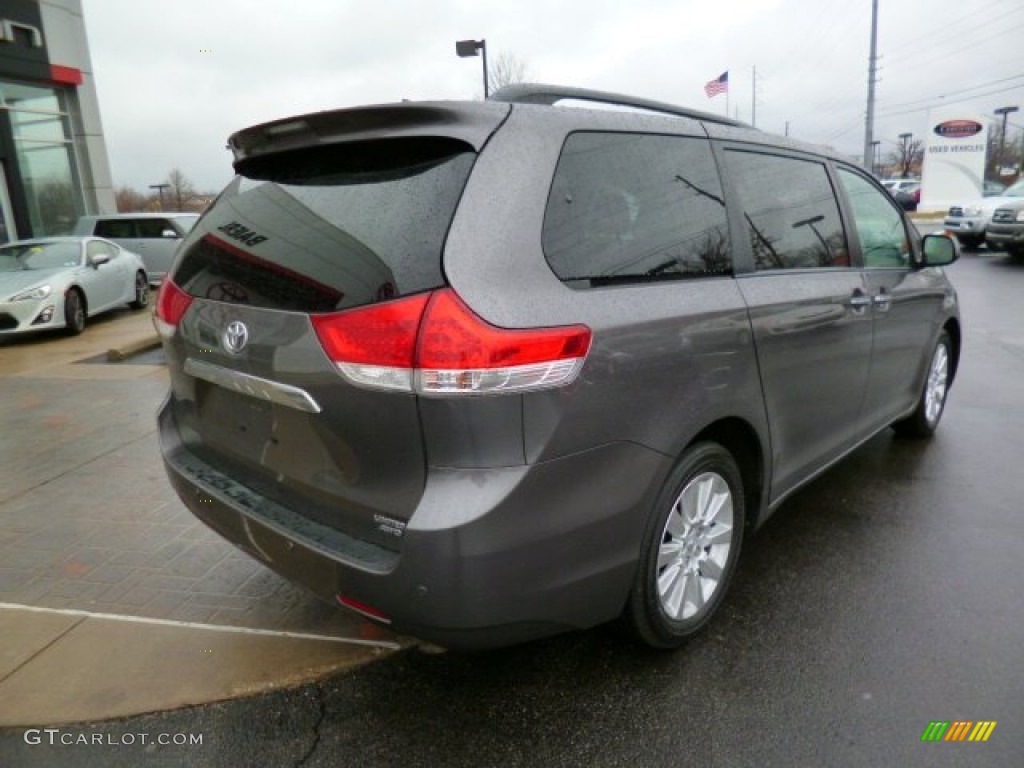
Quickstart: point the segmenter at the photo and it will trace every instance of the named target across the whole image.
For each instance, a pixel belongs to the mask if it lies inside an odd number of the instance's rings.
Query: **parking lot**
[[[154,413],[168,386],[159,350],[118,363],[108,362],[106,352],[136,339],[154,336],[148,314],[125,311],[97,321],[80,337],[45,336],[5,341],[0,345],[2,449],[0,477],[0,593],[7,602],[159,618],[286,630],[349,631],[348,616],[306,596],[229,546],[188,513],[171,490],[160,464],[155,435]]]
[[[192,517],[171,490],[159,460],[154,413],[168,386],[149,313],[124,310],[94,319],[80,337],[49,334],[0,339],[0,605],[36,607],[49,617],[134,617],[166,627],[217,626],[259,631],[272,638],[298,634],[389,647],[393,638],[372,625],[316,599],[244,556]],[[217,693],[175,690],[172,678],[164,695],[95,706],[92,711],[56,688],[50,702],[32,684],[24,652],[0,659],[0,681],[7,697],[24,686],[41,700],[4,711],[0,724],[16,721],[37,707],[58,719],[114,715],[219,697]],[[247,686],[252,690],[296,672],[285,663],[279,671],[256,669],[261,685],[249,686],[248,672],[237,669],[225,690]],[[9,650],[24,639],[13,635],[23,617],[14,616],[0,628]],[[63,636],[64,624],[35,640],[41,648]],[[139,352],[123,362],[110,362],[108,352]],[[126,643],[132,635],[132,623],[117,623]],[[351,654],[334,654],[342,666],[352,661]],[[96,686],[83,678],[82,687]]]
[[[730,598],[708,632],[675,655],[649,654],[601,629],[483,656],[403,654],[319,685],[320,708],[312,706],[308,688],[220,707],[103,725],[100,732],[114,734],[144,727],[206,731],[204,761],[228,764],[273,746],[281,757],[304,753],[314,724],[324,758],[359,747],[368,765],[385,765],[414,752],[421,734],[447,733],[432,746],[438,765],[658,764],[683,750],[710,765],[1017,765],[1024,756],[1024,672],[1020,660],[1024,621],[1019,558],[1024,542],[1019,461],[1024,452],[1024,412],[1018,400],[1024,365],[1024,266],[999,253],[967,253],[950,271],[961,297],[965,336],[961,368],[936,439],[924,444],[881,435],[788,501],[748,546]],[[232,550],[190,518],[172,495],[158,462],[152,414],[166,387],[162,367],[151,364],[96,365],[75,360],[85,340],[141,320],[127,311],[89,329],[80,340],[51,338],[0,344],[0,601],[240,626],[359,635],[366,625],[305,595]],[[987,744],[922,745],[921,733],[932,720],[993,720],[999,723]],[[232,726],[282,709],[293,713],[253,742]],[[469,699],[477,713],[475,728],[459,729]],[[132,765],[132,754],[113,750],[104,764]]]

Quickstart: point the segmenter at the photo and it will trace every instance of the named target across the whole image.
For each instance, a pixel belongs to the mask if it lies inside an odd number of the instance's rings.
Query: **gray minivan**
[[[133,213],[89,215],[79,217],[73,234],[106,238],[131,251],[141,255],[150,283],[157,284],[163,279],[172,264],[177,246],[199,218],[199,214],[193,213],[165,212],[152,213],[139,212]]]
[[[622,618],[647,645],[674,648],[706,624],[723,599],[743,542],[791,493],[888,426],[907,436],[929,436],[939,422],[962,348],[957,296],[942,267],[958,258],[955,240],[938,234],[920,237],[875,179],[843,158],[709,114],[596,91],[523,85],[504,88],[485,102],[407,102],[310,114],[247,128],[230,137],[237,175],[185,240],[158,298],[157,319],[170,371],[170,392],[158,415],[161,449],[171,483],[194,514],[240,548],[327,599],[409,634],[457,648],[511,643]],[[559,107],[565,100],[612,103],[633,111]]]

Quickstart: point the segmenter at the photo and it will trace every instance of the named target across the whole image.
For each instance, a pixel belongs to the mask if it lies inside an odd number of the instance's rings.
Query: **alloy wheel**
[[[732,494],[726,479],[714,472],[705,472],[693,478],[682,490],[673,505],[665,524],[658,553],[656,577],[660,606],[667,616],[675,621],[691,619],[701,613],[721,584],[730,553],[734,520]]]

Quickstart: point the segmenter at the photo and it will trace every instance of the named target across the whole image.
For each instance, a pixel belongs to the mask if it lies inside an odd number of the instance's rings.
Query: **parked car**
[[[80,217],[73,231],[75,235],[102,237],[112,241],[127,249],[139,254],[144,262],[150,283],[158,284],[166,274],[178,245],[199,218],[199,214],[191,213],[138,213],[90,215]]]
[[[1024,255],[1024,197],[1015,202],[1006,203],[995,210],[989,223],[986,228],[986,240],[992,245],[1006,250],[1010,255],[1019,257]]]
[[[951,206],[944,221],[945,228],[953,232],[965,248],[976,248],[985,241],[986,229],[991,221],[993,213],[1002,206],[1016,202],[1018,198],[1024,197],[1024,178],[1004,190],[1000,195],[986,197],[966,203]]]
[[[1007,186],[1001,182],[987,179],[983,183],[983,196],[988,197],[997,196],[1003,194]]]
[[[916,211],[920,201],[921,191],[921,185],[918,181],[914,183],[902,186],[898,189],[892,190],[891,193],[894,199],[905,211],[911,212]]]
[[[899,178],[897,179],[887,179],[882,181],[882,186],[892,193],[907,191],[912,191],[921,187],[921,180],[917,178]]]
[[[88,318],[125,304],[139,310],[149,304],[149,287],[140,257],[111,242],[94,237],[50,237],[18,241],[0,246],[0,335],[61,328],[74,335],[82,332]]]
[[[457,648],[499,645],[623,618],[642,641],[673,648],[706,625],[722,601],[745,539],[793,492],[884,428],[926,437],[936,429],[961,355],[957,295],[942,268],[957,259],[957,243],[946,235],[919,236],[882,187],[857,166],[827,151],[757,131],[724,117],[614,94],[521,84],[503,89],[485,102],[408,102],[309,114],[240,130],[229,139],[237,175],[185,240],[157,300],[157,320],[170,370],[170,392],[158,415],[161,449],[169,479],[190,511],[238,547],[325,598],[409,634]],[[619,110],[560,108],[563,98],[616,104]]]

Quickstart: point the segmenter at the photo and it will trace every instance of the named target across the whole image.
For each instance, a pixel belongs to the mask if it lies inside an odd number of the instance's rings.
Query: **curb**
[[[159,336],[153,334],[153,336],[138,340],[124,345],[118,348],[107,349],[107,360],[114,362],[121,362],[133,356],[159,347],[161,342]]]

